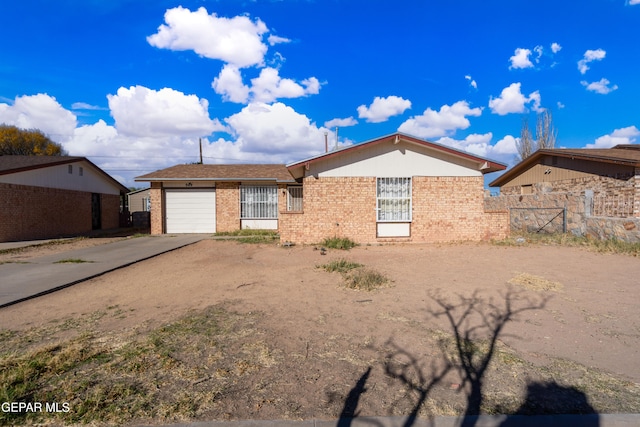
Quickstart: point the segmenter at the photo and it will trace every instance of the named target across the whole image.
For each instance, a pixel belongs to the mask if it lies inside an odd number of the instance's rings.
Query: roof
[[[186,165],[178,165],[140,176],[135,178],[135,181],[165,181],[180,180],[201,181],[205,180],[210,181],[264,181],[293,182],[294,180],[284,164],[190,164]]]
[[[479,169],[483,174],[498,171],[505,170],[507,166],[501,163],[481,157],[443,145],[428,141],[402,133],[395,133],[378,138],[349,146],[336,150],[324,153],[302,160],[285,165],[289,171],[322,160],[336,156],[344,155],[344,153],[362,149],[372,145],[392,141],[397,142],[402,141],[433,149],[450,155],[477,163]]]
[[[120,192],[125,193],[129,191],[128,188],[123,185],[93,163],[84,157],[72,156],[39,156],[17,155],[0,155],[0,175],[5,175],[33,170],[61,165],[84,161],[93,167],[100,174],[118,188]]]
[[[612,148],[602,149],[542,149],[535,152],[506,172],[488,185],[491,187],[499,187],[505,184],[537,163],[543,158],[547,156],[555,156],[574,159],[630,166],[640,167],[640,145],[625,144],[623,145],[618,145]]]

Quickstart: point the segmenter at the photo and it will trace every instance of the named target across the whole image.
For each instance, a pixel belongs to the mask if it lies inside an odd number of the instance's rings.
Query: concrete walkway
[[[174,235],[150,236],[130,238],[115,242],[78,250],[68,251],[53,255],[32,259],[25,263],[6,263],[0,265],[0,308],[55,291],[106,273],[132,264],[197,242],[204,239],[210,238],[210,235],[183,234],[185,235]],[[61,260],[75,259],[85,261],[80,263],[55,263]]]
[[[260,421],[256,420],[236,421],[217,421],[167,425],[163,427],[401,427],[405,426],[420,427],[459,427],[463,425],[463,417],[435,417],[431,419],[412,419],[405,417],[363,417],[328,421],[326,420],[290,421]],[[585,415],[548,415],[532,416],[510,415],[484,415],[467,418],[465,425],[477,427],[617,427],[635,427],[640,426],[640,414],[589,414]]]

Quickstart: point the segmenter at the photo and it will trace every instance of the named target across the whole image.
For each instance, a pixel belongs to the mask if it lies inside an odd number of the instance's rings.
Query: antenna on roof
[[[339,149],[338,148],[338,126],[336,126],[335,131],[335,138],[336,136],[335,145],[335,150]]]
[[[200,137],[199,140],[200,156],[200,164],[203,164],[202,147],[202,141]]]
[[[328,152],[328,133],[326,130],[324,133],[325,142],[324,140],[325,144],[325,153]]]

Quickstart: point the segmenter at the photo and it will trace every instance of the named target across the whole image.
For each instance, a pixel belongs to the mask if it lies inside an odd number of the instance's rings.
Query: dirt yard
[[[630,256],[593,253],[585,249],[538,245],[504,246],[477,244],[360,246],[348,251],[328,250],[326,254],[312,246],[285,247],[207,240],[34,300],[0,310],[0,354],[37,354],[41,350],[63,354],[79,347],[85,355],[79,362],[56,373],[56,378],[35,384],[49,395],[70,403],[71,415],[18,419],[12,422],[71,422],[93,420],[106,423],[157,423],[180,420],[235,419],[328,419],[340,416],[455,415],[467,412],[518,413],[640,412],[640,260]],[[373,291],[346,289],[343,275],[319,267],[342,258],[386,275],[390,282]],[[86,401],[101,401],[100,415],[91,414]],[[20,254],[22,262],[32,256],[26,251]]]

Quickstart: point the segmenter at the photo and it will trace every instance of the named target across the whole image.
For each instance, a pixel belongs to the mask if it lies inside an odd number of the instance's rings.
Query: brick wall
[[[240,229],[240,203],[239,182],[221,182],[216,184],[216,232],[228,232]]]
[[[163,234],[164,230],[163,226],[164,208],[162,188],[160,183],[151,182],[150,195],[151,211],[150,215],[151,225],[151,234],[156,235]]]
[[[320,178],[308,177],[304,180],[303,213],[287,213],[285,204],[280,213],[280,230],[281,240],[299,243],[316,243],[328,237],[347,237],[359,243],[370,243],[390,241],[433,242],[472,240],[476,241],[491,238],[505,238],[508,234],[508,214],[504,212],[488,213],[484,212],[483,177],[414,177],[412,181],[413,220],[411,224],[411,238],[377,239],[376,234],[376,177],[324,177]]]
[[[40,239],[79,235],[91,231],[92,227],[91,214],[91,193],[68,190],[0,183],[0,199],[2,203],[0,207],[0,241],[10,241]],[[101,201],[102,211],[102,228],[116,228],[119,224],[119,196],[111,195],[102,195]]]

